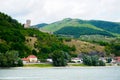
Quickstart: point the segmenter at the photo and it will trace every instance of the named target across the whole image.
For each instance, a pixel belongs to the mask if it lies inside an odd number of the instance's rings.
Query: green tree
[[[0,43],[0,52],[3,53],[4,53],[9,50],[9,46],[6,44]]]
[[[94,66],[98,66],[99,64],[99,58],[96,54],[95,56],[91,56],[92,64]]]
[[[106,59],[107,63],[111,63],[112,59],[112,58],[109,57]]]
[[[99,66],[105,66],[105,63],[101,60],[99,60]]]
[[[72,51],[76,51],[76,48],[74,44],[71,48]]]
[[[19,57],[17,61],[17,66],[23,66],[23,62]]]
[[[83,55],[82,59],[83,57],[83,62],[85,65],[92,66],[92,62],[91,57],[87,55]]]
[[[92,56],[87,55],[83,55],[83,62],[85,65],[92,66],[105,66],[105,63],[102,61],[98,59],[100,58],[96,55]]]
[[[10,67],[23,66],[22,64],[23,64],[21,60],[20,62],[20,58],[18,56],[18,51],[8,51],[5,53],[0,53],[0,67]]]
[[[37,51],[34,49],[33,48],[32,53],[33,55],[37,55]]]
[[[63,51],[57,50],[55,50],[52,54],[53,65],[56,66],[66,66],[69,59],[69,57],[67,53]]]
[[[120,40],[119,42],[115,43],[117,42],[112,42],[108,45],[105,47],[105,49],[107,53],[107,55],[114,54],[116,56],[120,56],[119,52],[120,54]]]

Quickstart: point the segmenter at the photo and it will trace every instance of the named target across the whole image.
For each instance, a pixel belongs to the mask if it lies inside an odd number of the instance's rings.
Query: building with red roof
[[[24,64],[25,63],[30,63],[28,62],[33,63],[39,62],[38,61],[38,60],[36,56],[34,55],[30,55],[26,58],[22,58]]]
[[[37,57],[34,55],[30,55],[26,58],[30,61],[28,62],[33,62],[33,63],[38,61]]]
[[[120,64],[120,56],[116,57],[116,62],[119,62]]]

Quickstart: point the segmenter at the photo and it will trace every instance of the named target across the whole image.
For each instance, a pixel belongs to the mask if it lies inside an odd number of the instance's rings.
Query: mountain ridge
[[[103,20],[83,20],[79,19],[65,18],[65,19],[58,21],[52,23],[44,26],[41,28],[40,27],[41,32],[42,30],[45,31],[53,32],[55,34],[61,34],[66,35],[67,32],[67,35],[71,35],[76,36],[78,34],[80,35],[78,37],[84,34],[81,33],[86,32],[84,35],[88,35],[92,33],[93,34],[98,35],[102,33],[103,36],[110,36],[111,34],[111,37],[120,35],[120,31],[118,30],[120,30],[120,26],[119,22],[101,21]],[[72,33],[75,33],[78,28],[80,29],[77,31],[77,34],[73,35]],[[74,29],[74,31],[70,31],[73,27]],[[81,31],[80,27],[81,28],[83,29]],[[70,28],[67,28],[68,27]]]

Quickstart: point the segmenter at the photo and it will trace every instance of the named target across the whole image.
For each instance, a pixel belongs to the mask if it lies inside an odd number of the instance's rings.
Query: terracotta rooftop
[[[26,58],[22,58],[23,61],[28,61],[28,59]]]
[[[27,59],[32,58],[38,58],[34,55],[29,55],[27,58]]]

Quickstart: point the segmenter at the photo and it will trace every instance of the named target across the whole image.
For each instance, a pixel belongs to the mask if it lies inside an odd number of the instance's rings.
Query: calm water
[[[120,80],[120,67],[83,67],[71,68],[67,67],[69,68],[18,68],[4,69],[0,69],[0,80]]]

